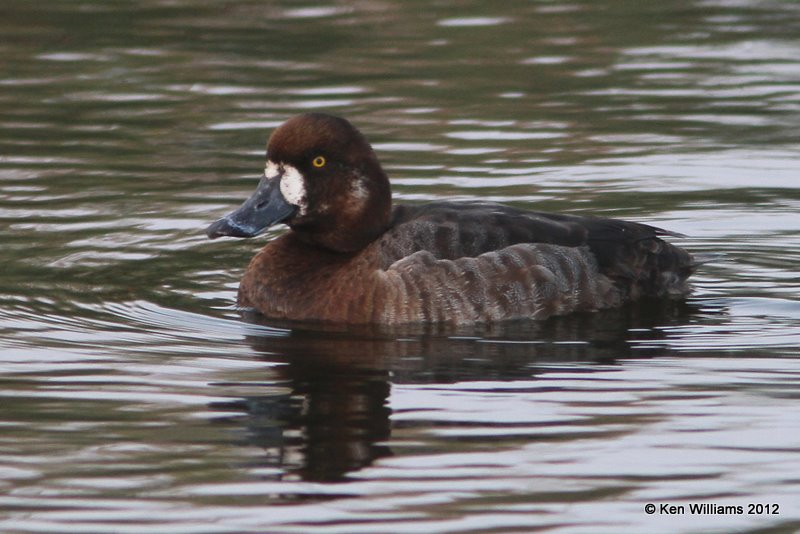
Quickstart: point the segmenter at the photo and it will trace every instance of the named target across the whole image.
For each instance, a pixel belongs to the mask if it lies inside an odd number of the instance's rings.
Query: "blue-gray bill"
[[[280,190],[280,175],[270,180],[263,176],[260,181],[254,193],[237,209],[211,224],[207,229],[207,236],[211,239],[224,236],[245,238],[257,236],[272,226],[288,219],[294,214],[297,208],[286,201]]]

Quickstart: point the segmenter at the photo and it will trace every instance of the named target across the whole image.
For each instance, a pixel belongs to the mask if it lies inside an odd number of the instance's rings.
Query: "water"
[[[10,1],[0,8],[0,201],[0,530],[7,532],[530,532],[711,532],[800,529],[800,393],[800,244],[797,129],[800,124],[800,5],[788,1],[569,2],[392,2],[342,3]],[[637,306],[593,315],[455,331],[351,329],[269,323],[239,313],[233,305],[238,278],[262,241],[206,240],[202,229],[251,193],[263,161],[265,136],[286,118],[307,109],[346,115],[367,134],[392,178],[396,201],[488,199],[535,209],[625,217],[688,234],[681,244],[694,252],[722,255],[699,272],[688,303]],[[693,502],[745,507],[742,514],[690,514]],[[780,514],[747,513],[749,503],[776,504]],[[685,514],[662,514],[660,505],[685,506]]]

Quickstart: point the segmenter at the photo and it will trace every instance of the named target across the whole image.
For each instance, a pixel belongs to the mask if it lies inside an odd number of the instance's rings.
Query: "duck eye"
[[[326,159],[322,156],[316,156],[312,162],[312,163],[314,167],[319,168],[323,167],[326,163]]]

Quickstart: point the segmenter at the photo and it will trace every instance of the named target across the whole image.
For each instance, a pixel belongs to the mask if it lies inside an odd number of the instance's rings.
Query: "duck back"
[[[391,226],[379,242],[380,267],[400,295],[395,306],[388,306],[383,322],[413,322],[415,316],[430,322],[449,321],[463,323],[524,318],[540,319],[577,311],[590,311],[617,306],[626,301],[644,297],[685,296],[689,290],[686,280],[693,270],[693,261],[687,252],[664,241],[659,237],[669,233],[651,226],[612,219],[525,211],[497,204],[435,203],[416,207],[400,206],[394,210]]]

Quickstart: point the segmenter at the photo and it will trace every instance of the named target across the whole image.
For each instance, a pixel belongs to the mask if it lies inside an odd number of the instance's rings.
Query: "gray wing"
[[[622,292],[624,299],[648,295],[656,296],[684,294],[688,291],[686,280],[695,267],[695,262],[687,252],[662,240],[661,235],[680,236],[649,225],[600,217],[554,214],[521,210],[508,206],[486,203],[454,203],[442,202],[416,206],[399,206],[394,209],[392,225],[381,240],[380,262],[383,269],[418,251],[428,251],[435,259],[446,260],[473,258],[517,244],[550,244],[571,249],[585,247],[596,265],[596,271],[611,279]]]
[[[608,278],[598,273],[596,263],[588,248],[526,243],[514,245],[474,257],[463,257],[455,259],[437,259],[430,251],[419,251],[394,263],[381,273],[382,294],[387,299],[380,308],[384,316],[380,318],[384,323],[400,323],[420,321],[435,322],[468,323],[526,318],[541,319],[574,311],[599,309],[619,304],[620,294]]]

